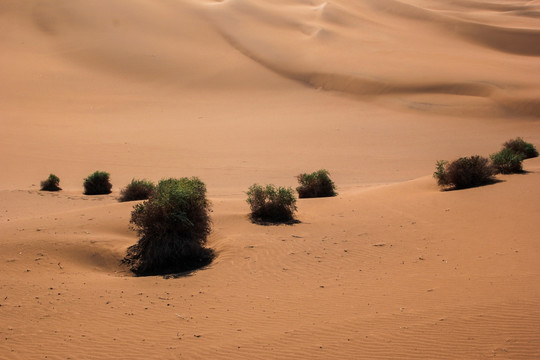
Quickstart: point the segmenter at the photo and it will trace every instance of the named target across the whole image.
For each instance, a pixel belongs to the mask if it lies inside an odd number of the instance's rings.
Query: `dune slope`
[[[0,358],[21,359],[46,358],[406,358],[415,359],[496,358],[530,359],[540,357],[538,235],[540,160],[525,160],[526,174],[499,177],[498,184],[461,191],[440,191],[431,177],[436,160],[495,153],[504,141],[519,136],[540,147],[540,26],[538,1],[328,0],[97,0],[5,0],[0,3],[0,169]],[[158,179],[198,175],[207,185],[213,204],[213,231],[208,243],[219,254],[210,267],[183,276],[135,278],[120,262],[127,248],[138,240],[128,225],[133,203],[117,203],[118,190],[133,178]],[[249,222],[245,191],[253,182],[295,186],[297,173],[328,168],[339,189],[337,198],[299,200],[299,224],[288,226],[258,226]],[[96,170],[111,172],[113,194],[95,197],[82,195],[82,179]],[[60,177],[61,193],[39,192],[39,183],[52,172]]]
[[[215,198],[214,231],[208,244],[217,250],[218,258],[210,267],[178,278],[134,278],[119,263],[127,247],[137,239],[126,229],[131,203],[80,204],[79,209],[2,222],[1,230],[3,255],[1,317],[3,322],[1,352],[14,358],[63,357],[132,357],[171,358],[336,357],[395,358],[481,358],[485,357],[534,358],[540,354],[540,339],[538,335],[539,303],[537,252],[538,182],[539,161],[529,161],[533,173],[503,177],[500,184],[462,191],[440,192],[428,177],[404,183],[345,193],[336,198],[300,200],[299,224],[292,226],[260,226],[249,223],[243,199]],[[34,200],[45,208],[58,199],[47,196]],[[500,199],[511,199],[513,207],[499,207]],[[19,193],[18,198],[40,195]]]

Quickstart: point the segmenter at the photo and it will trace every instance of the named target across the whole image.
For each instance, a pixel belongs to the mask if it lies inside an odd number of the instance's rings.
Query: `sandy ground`
[[[320,358],[415,359],[540,358],[540,186],[540,159],[525,160],[526,174],[499,176],[501,183],[460,191],[440,191],[431,175],[436,161],[477,154],[485,156],[498,150],[503,142],[518,135],[540,147],[540,5],[538,1],[333,0],[325,2],[302,0],[227,0],[223,1],[133,0],[4,0],[0,2],[0,169],[0,359],[198,358]],[[119,264],[127,248],[138,240],[128,226],[133,203],[117,203],[118,192],[133,178],[160,179],[196,175],[206,183],[213,206],[213,230],[208,243],[219,255],[209,267],[184,276],[135,278]],[[321,168],[329,169],[340,193],[336,198],[299,200],[298,225],[262,226],[249,223],[245,192],[253,182],[296,186],[295,175]],[[114,188],[110,196],[83,196],[82,179],[97,169],[110,172]],[[56,193],[39,192],[39,183],[52,172],[60,177],[63,191]]]

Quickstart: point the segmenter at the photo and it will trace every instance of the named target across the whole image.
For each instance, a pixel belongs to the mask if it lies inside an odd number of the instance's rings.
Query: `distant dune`
[[[504,141],[520,136],[540,148],[540,2],[519,0],[330,0],[186,0],[3,0],[0,4],[0,270],[0,359],[69,358],[223,358],[458,359],[495,358],[540,359],[540,268],[539,264],[540,159],[525,160],[525,174],[500,176],[497,184],[460,191],[440,191],[431,175],[437,160],[497,152]],[[127,248],[138,240],[128,226],[133,203],[117,203],[118,191],[133,178],[158,179],[196,175],[206,183],[213,205],[213,230],[208,243],[218,254],[213,264],[188,276],[135,278],[120,262]],[[300,224],[262,227],[249,222],[245,191],[254,182],[296,187],[296,174],[327,168],[338,187],[338,197],[298,200]],[[83,196],[82,179],[97,170],[110,172],[114,193],[103,196]],[[52,172],[60,177],[61,193],[39,192],[39,183]]]

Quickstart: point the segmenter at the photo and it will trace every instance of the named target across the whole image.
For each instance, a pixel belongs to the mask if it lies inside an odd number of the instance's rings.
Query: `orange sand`
[[[198,358],[320,358],[413,359],[540,358],[540,204],[540,159],[525,160],[526,175],[498,176],[503,182],[475,189],[441,192],[431,177],[436,160],[496,152],[504,141],[519,135],[540,148],[540,1],[331,0],[326,2],[306,0],[100,0],[3,0],[0,4],[0,169],[0,359]],[[127,247],[138,241],[128,224],[133,203],[117,203],[118,191],[133,178],[158,179],[196,175],[206,183],[213,206],[213,231],[208,242],[219,254],[212,266],[180,278],[134,277],[119,264]],[[244,191],[254,182],[296,186],[295,174],[323,168],[329,169],[340,193],[336,198],[299,200],[299,224],[291,226],[260,226],[249,223]],[[82,196],[82,179],[95,170],[110,171],[115,191],[107,196]],[[51,171],[60,177],[63,192],[40,193],[39,184]]]

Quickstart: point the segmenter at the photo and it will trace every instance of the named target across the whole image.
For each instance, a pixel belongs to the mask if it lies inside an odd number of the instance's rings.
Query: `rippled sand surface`
[[[156,359],[232,358],[451,359],[502,358],[529,359],[540,358],[540,242],[540,159],[524,160],[525,174],[500,176],[497,184],[460,191],[440,191],[431,175],[437,160],[495,153],[504,141],[520,136],[540,148],[540,1],[410,0],[227,0],[223,1],[133,0],[3,0],[0,4],[0,306],[0,358],[19,359],[113,358]],[[159,179],[197,175],[206,183],[213,206],[213,230],[208,243],[219,255],[209,267],[178,278],[135,277],[119,262],[138,237],[128,227],[133,203],[117,203],[118,192],[133,178]],[[262,226],[249,222],[245,191],[254,182],[296,187],[296,174],[327,168],[338,187],[338,197],[298,201],[298,225]],[[110,172],[114,193],[103,196],[83,196],[82,180],[97,169]],[[60,177],[61,193],[39,192],[39,183],[52,172]]]

